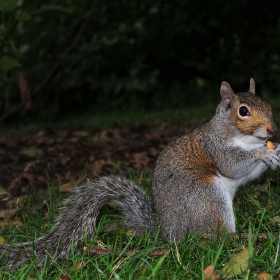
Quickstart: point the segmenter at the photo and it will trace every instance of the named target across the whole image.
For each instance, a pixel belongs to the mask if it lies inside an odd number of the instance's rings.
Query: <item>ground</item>
[[[89,180],[95,176],[116,173],[126,176],[129,170],[135,170],[139,167],[144,167],[148,170],[152,170],[158,155],[165,145],[175,137],[189,131],[188,129],[173,125],[163,124],[155,127],[142,124],[137,124],[127,130],[116,124],[114,129],[103,130],[94,128],[89,131],[60,131],[49,128],[35,133],[31,131],[25,133],[19,136],[4,136],[0,137],[0,186],[4,195],[18,196],[33,192],[39,192],[46,189],[50,181],[59,184],[65,188],[78,184],[85,180]]]
[[[157,156],[167,143],[177,136],[188,132],[199,124],[180,126],[166,123],[155,125],[140,124],[125,128],[118,123],[111,129],[92,128],[85,130],[57,130],[49,128],[36,132],[31,129],[19,135],[6,134],[0,137],[0,221],[1,230],[0,242],[19,242],[31,240],[47,232],[58,213],[59,198],[53,203],[58,187],[63,192],[70,192],[74,186],[89,180],[94,176],[115,173],[130,177],[130,172],[141,172],[132,178],[138,180],[145,171],[150,180]],[[29,275],[45,279],[59,279],[65,270],[73,279],[89,279],[88,274],[106,280],[117,273],[124,279],[136,279],[145,274],[150,279],[152,275],[158,274],[160,278],[169,279],[175,276],[179,279],[201,279],[201,272],[210,270],[210,276],[215,268],[217,272],[208,279],[219,279],[228,260],[241,259],[240,254],[248,252],[245,261],[246,270],[237,274],[254,276],[266,273],[269,279],[274,275],[275,280],[279,274],[279,266],[276,262],[279,252],[279,173],[268,171],[259,183],[253,183],[238,192],[235,199],[235,211],[239,238],[212,239],[204,241],[200,236],[188,235],[184,241],[177,244],[151,244],[144,237],[130,238],[126,231],[119,230],[118,226],[110,217],[100,222],[105,224],[93,244],[94,248],[99,246],[99,241],[106,242],[103,256],[86,254],[79,258],[75,256],[59,268],[53,267],[39,271],[30,267]],[[114,251],[113,243],[118,250],[120,241],[124,241],[132,245],[122,250],[136,249],[140,252],[130,256],[106,258],[106,253]],[[158,249],[168,250],[169,254],[151,257],[150,252],[158,252]],[[84,265],[83,269],[73,270],[77,263]],[[50,184],[55,191],[48,192]],[[96,274],[96,269],[103,272]],[[28,205],[29,198],[33,201]]]

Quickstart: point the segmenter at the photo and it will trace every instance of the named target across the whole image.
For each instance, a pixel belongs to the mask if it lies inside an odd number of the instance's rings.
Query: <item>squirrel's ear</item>
[[[235,95],[232,89],[228,83],[224,81],[223,81],[221,85],[220,92],[223,101],[225,106],[227,109],[231,107],[231,105],[232,99]]]
[[[255,82],[252,77],[250,80],[250,83],[249,92],[255,94]]]

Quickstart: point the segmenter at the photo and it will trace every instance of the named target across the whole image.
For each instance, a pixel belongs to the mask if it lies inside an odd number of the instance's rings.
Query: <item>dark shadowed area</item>
[[[280,66],[279,48],[280,40],[280,24],[279,5],[273,1],[262,1],[240,0],[226,3],[220,0],[211,0],[206,2],[177,0],[171,1],[158,0],[154,1],[115,1],[107,2],[95,0],[67,1],[28,1],[4,0],[0,6],[0,70],[0,117],[6,124],[26,122],[32,122],[34,118],[54,123],[64,117],[82,114],[87,111],[93,114],[115,110],[125,111],[129,108],[148,111],[168,107],[178,108],[193,107],[219,100],[218,91],[221,81],[227,80],[236,91],[247,89],[249,78],[253,77],[257,85],[257,92],[265,96],[278,96],[280,82],[279,78]]]

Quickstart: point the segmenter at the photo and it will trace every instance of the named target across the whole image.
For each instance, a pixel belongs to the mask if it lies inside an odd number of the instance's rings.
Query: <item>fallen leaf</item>
[[[0,244],[5,244],[6,242],[6,240],[2,237],[0,235]]]
[[[92,163],[96,160],[94,155],[90,155],[89,158],[88,162],[89,160],[89,163]]]
[[[212,280],[221,278],[221,275],[217,274],[216,273],[213,265],[210,265],[204,269],[204,278],[208,280]]]
[[[75,144],[79,142],[79,138],[77,137],[71,137],[68,141],[71,143]]]
[[[274,215],[273,220],[279,224],[280,224],[280,217],[279,216],[275,216]]]
[[[258,280],[266,280],[271,279],[271,275],[267,273],[262,273],[258,275]]]
[[[273,237],[273,235],[272,234],[260,233],[259,233],[257,237],[259,239],[269,239]],[[242,239],[246,239],[247,240],[250,235],[250,238],[252,239],[256,238],[255,234],[251,234],[249,235],[248,233],[241,233],[240,236]]]
[[[79,262],[76,266],[76,269],[80,269],[84,267],[86,263],[85,261],[83,261]]]
[[[78,263],[75,268],[76,269],[78,270],[82,268],[86,265],[86,262],[84,261],[82,261]],[[74,266],[72,266],[71,265],[70,270],[74,269]]]
[[[36,160],[26,164],[21,173],[18,177],[13,179],[10,184],[8,188],[8,192],[13,195],[16,196],[16,195],[20,195],[20,193],[25,193],[29,190],[31,189],[35,189],[37,190],[45,186],[47,186],[46,177],[46,173],[49,169],[49,165],[47,161],[41,160]],[[34,151],[35,154],[35,151],[40,151],[37,149],[34,150],[32,147],[32,149],[27,151],[27,153],[31,152],[30,157]]]
[[[143,152],[137,153],[133,153],[132,155],[134,159],[136,165],[142,165],[146,166],[149,162],[150,160],[148,156],[147,157],[147,152],[145,151]]]
[[[70,162],[71,158],[68,156],[64,156],[60,159],[62,160],[60,161],[63,166]]]
[[[12,224],[17,226],[21,226],[22,224],[20,221],[17,220],[13,221],[9,222],[11,221],[7,222],[8,221],[0,221],[0,226],[9,226],[7,225]]]
[[[90,134],[86,131],[74,131],[73,134],[73,136],[81,138],[79,137],[85,137],[89,135]]]
[[[101,232],[104,233],[114,232],[118,230],[123,227],[123,222],[121,221],[117,221],[115,222],[107,223],[101,228]]]
[[[172,139],[176,136],[181,133],[181,128],[167,125],[160,127],[155,127],[149,129],[147,135],[140,131],[137,127],[132,130],[126,130],[122,128],[107,130],[102,130],[99,128],[94,128],[87,134],[82,131],[74,132],[76,131],[55,130],[49,127],[39,133],[35,133],[31,125],[26,134],[18,136],[0,136],[0,150],[1,164],[0,169],[1,187],[7,190],[10,195],[17,196],[28,193],[37,193],[47,189],[48,185],[48,179],[49,177],[54,185],[58,182],[62,185],[69,182],[74,182],[79,176],[82,171],[85,176],[84,181],[89,180],[96,175],[106,175],[116,171],[124,176],[128,176],[128,170],[138,165],[147,167],[147,171],[150,173],[156,160],[156,152],[158,152]],[[29,165],[30,160],[42,161],[43,157],[44,164],[35,164]],[[65,191],[73,190],[71,184],[67,184]],[[69,141],[72,137],[76,138],[77,143],[72,143]],[[144,128],[145,133],[148,128]],[[121,165],[117,164],[121,161]],[[24,165],[26,167],[23,172]],[[23,150],[22,154],[19,153]]]
[[[109,252],[110,256],[113,252],[112,250],[104,249],[92,248],[88,249],[88,247],[84,247],[84,251],[88,251],[90,255],[101,255],[108,254]],[[165,255],[165,254],[169,253],[169,249],[161,249],[159,250],[154,250],[149,253],[149,256],[154,257]],[[126,250],[125,253],[128,256],[132,255],[136,253],[141,252],[141,250],[138,250],[132,249],[130,250]],[[119,250],[115,250],[117,251],[114,251],[114,254],[118,255],[123,252]],[[213,279],[219,279],[217,278],[210,278]]]
[[[139,250],[132,249],[130,250],[126,250],[126,252],[125,252],[127,256],[130,256],[139,252],[141,251]],[[117,255],[118,254],[122,253],[120,251],[116,251]]]
[[[149,253],[149,256],[153,257],[156,256],[161,256],[165,254],[169,253],[169,249],[161,249],[157,250],[154,250]]]
[[[42,150],[39,149],[34,147],[29,147],[31,148],[26,148],[21,150],[19,153],[22,155],[27,156],[33,158],[38,157],[36,156],[41,155],[43,154]]]
[[[70,276],[67,274],[65,274],[61,276],[60,279],[61,280],[71,280]]]
[[[230,278],[234,276],[235,275],[241,275],[243,271],[245,271],[247,267],[249,259],[249,252],[247,247],[240,252],[232,257],[228,263],[226,263],[222,270],[223,271],[227,273],[225,277],[226,278]]]
[[[7,210],[4,210],[0,211],[0,218],[8,219],[15,215],[19,210],[17,209],[11,209]]]
[[[152,147],[149,149],[149,155],[155,157],[158,155],[158,150],[156,148]]]
[[[80,176],[75,182],[69,182],[62,185],[61,185],[59,189],[60,189],[60,192],[72,192],[74,188],[74,186],[77,186],[81,184],[84,179],[84,175]]]
[[[107,253],[107,251],[108,250],[104,249],[91,248],[87,251],[91,254],[94,255],[103,255]]]
[[[105,165],[105,161],[103,160],[98,160],[94,162],[92,167],[93,175],[100,175],[101,172],[104,165]]]
[[[98,248],[103,249],[107,249],[107,247],[103,242],[102,240],[98,238],[98,240],[97,238],[95,242],[97,243]]]
[[[107,204],[109,207],[114,209],[118,207],[117,203],[113,202],[114,201],[110,201],[108,202],[107,203]]]
[[[10,197],[10,195],[4,188],[0,187],[0,199],[2,200]]]
[[[280,271],[276,273],[273,278],[275,280],[280,280]]]
[[[71,182],[67,182],[69,183],[66,183],[62,185],[59,187],[60,191],[60,192],[69,193],[67,192],[72,192],[74,188],[73,185],[73,183]]]
[[[10,209],[21,208],[24,204],[27,198],[27,196],[23,196],[19,197],[16,197],[8,201],[7,200],[6,207]]]
[[[133,231],[131,230],[127,230],[126,232],[126,236],[131,237],[133,236]]]
[[[271,179],[267,179],[263,184],[258,184],[253,187],[254,194],[256,192],[262,192],[267,191],[271,183]]]

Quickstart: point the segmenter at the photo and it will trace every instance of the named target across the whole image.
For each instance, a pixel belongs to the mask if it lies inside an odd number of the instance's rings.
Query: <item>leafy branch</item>
[[[74,47],[77,43],[90,18],[91,14],[92,14],[97,3],[97,0],[94,0],[92,3],[90,10],[89,10],[87,15],[80,27],[77,33],[72,42],[69,46],[56,61],[51,69],[39,85],[34,90],[30,95],[30,98],[37,94],[45,85],[47,83],[61,63],[65,58],[68,54]],[[9,116],[24,106],[24,102],[21,102],[14,107],[6,113],[5,113],[0,117],[0,121],[2,121]],[[36,11],[38,12],[42,10],[49,9],[58,9],[57,6],[50,6],[46,7],[44,7],[41,9]],[[70,10],[66,9],[60,7],[59,9],[63,11],[68,11]],[[29,15],[33,14],[35,11],[29,13]],[[1,9],[1,4],[0,7]]]

